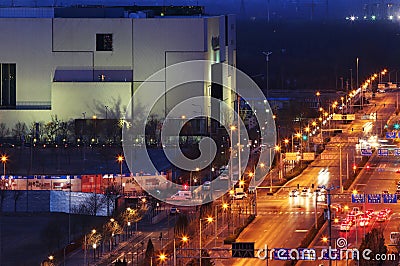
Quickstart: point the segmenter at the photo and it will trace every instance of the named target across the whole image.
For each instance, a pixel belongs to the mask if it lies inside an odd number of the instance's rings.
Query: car
[[[293,190],[289,192],[289,197],[297,197],[299,195],[299,191],[296,189]]]
[[[382,211],[385,211],[387,214],[388,215],[392,214],[392,209],[388,208],[386,208]]]
[[[369,218],[372,218],[375,214],[374,210],[373,209],[369,209],[365,211],[365,214],[368,215]]]
[[[387,218],[388,215],[386,211],[380,211],[378,215],[377,216],[376,221],[379,222],[384,222],[388,219]]]
[[[203,185],[203,190],[210,190],[211,186],[211,182],[209,181],[205,181]]]
[[[326,198],[326,190],[324,189],[317,189],[315,190],[315,194],[317,197],[317,201],[320,202],[325,202]]]
[[[234,199],[242,199],[247,198],[247,194],[244,192],[236,192],[233,196]]]
[[[256,191],[256,186],[249,186],[248,191],[249,194],[255,193]]]
[[[337,203],[333,203],[335,204],[331,204],[331,209],[332,211],[336,211],[337,213],[341,213],[343,212],[343,208],[341,204]]]
[[[370,219],[368,215],[364,214],[364,216],[363,214],[359,220],[359,225],[362,227],[369,225],[369,223]]]
[[[179,213],[180,212],[178,208],[174,207],[171,207],[170,211],[170,215],[175,215]]]
[[[394,172],[399,173],[400,173],[400,169],[398,169]],[[399,183],[400,181],[398,181],[398,185]]]
[[[344,221],[344,222],[341,223],[340,227],[340,231],[350,231],[352,224]]]
[[[311,192],[309,188],[308,187],[304,187],[302,190],[300,195],[303,197],[307,197],[310,196]]]

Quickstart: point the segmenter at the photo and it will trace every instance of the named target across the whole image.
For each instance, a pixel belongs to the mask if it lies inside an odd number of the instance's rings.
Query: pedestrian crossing
[[[257,215],[313,215],[316,213],[313,211],[259,211],[258,210]],[[320,214],[322,212],[317,212],[317,214]]]

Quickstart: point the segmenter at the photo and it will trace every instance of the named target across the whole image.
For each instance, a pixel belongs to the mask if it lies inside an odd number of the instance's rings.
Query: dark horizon
[[[374,0],[354,0],[350,2],[346,0],[296,0],[298,1],[288,0],[281,1],[267,0],[262,1],[254,0],[241,0],[219,1],[202,0],[198,1],[194,0],[166,1],[168,0],[158,1],[142,0],[142,1],[114,0],[110,1],[102,0],[46,0],[38,2],[37,0],[7,0],[2,2],[1,6],[5,7],[14,6],[58,6],[81,5],[129,6],[134,5],[154,5],[158,6],[183,5],[200,5],[206,7],[206,12],[212,14],[223,14],[232,13],[239,16],[257,18],[268,18],[272,20],[281,19],[294,19],[292,18],[311,20],[344,19],[353,15],[360,18],[367,16],[375,15],[379,19],[387,19],[390,14],[396,17],[400,14],[400,0],[391,1],[387,0],[382,1]]]

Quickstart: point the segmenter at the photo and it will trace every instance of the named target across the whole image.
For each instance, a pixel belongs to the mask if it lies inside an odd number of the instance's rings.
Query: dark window
[[[16,64],[0,64],[1,72],[0,70],[1,75],[0,88],[1,91],[0,96],[1,97],[0,101],[0,105],[1,107],[10,108],[15,108],[16,106]]]
[[[113,43],[112,34],[96,34],[96,51],[113,51]]]

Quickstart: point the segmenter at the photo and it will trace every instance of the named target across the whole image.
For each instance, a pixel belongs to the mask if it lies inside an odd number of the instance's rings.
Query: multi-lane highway
[[[374,134],[380,134],[385,130],[384,126],[395,111],[397,98],[395,93],[377,94],[370,104],[356,114],[356,120],[348,124],[341,124],[332,122],[331,127],[337,127],[343,129],[343,133],[326,147],[322,155],[309,166],[301,175],[289,182],[273,196],[266,195],[266,191],[259,190],[257,199],[258,215],[254,222],[244,230],[237,241],[254,242],[256,250],[266,248],[296,248],[312,226],[315,220],[315,212],[320,213],[325,206],[315,209],[314,197],[289,197],[289,192],[298,186],[307,187],[324,185],[328,187],[333,187],[332,194],[340,194],[340,169],[343,183],[352,170],[352,165],[362,159],[354,143],[348,143],[348,137],[356,137],[365,139]],[[386,164],[379,161],[384,159],[378,158],[379,169],[390,169],[373,176],[372,180],[363,180],[376,170],[372,170],[369,174],[364,171],[357,181],[361,184],[368,184],[367,190],[382,192],[384,190],[393,190],[395,186],[394,178],[387,173],[393,174],[396,167],[396,158],[391,158]],[[222,265],[265,265],[267,261],[258,259],[231,259],[220,263]],[[332,196],[333,200],[344,204],[350,200],[350,194],[339,196]],[[366,114],[377,113],[377,120],[362,120]],[[269,261],[269,265],[283,265],[285,262]],[[353,233],[349,232],[350,243],[355,237]],[[338,238],[339,230],[334,230],[334,237]],[[357,242],[360,243],[362,234],[357,235]],[[340,154],[342,158],[342,167],[340,168]],[[377,187],[373,187],[375,178]],[[376,210],[381,206],[375,206]]]

